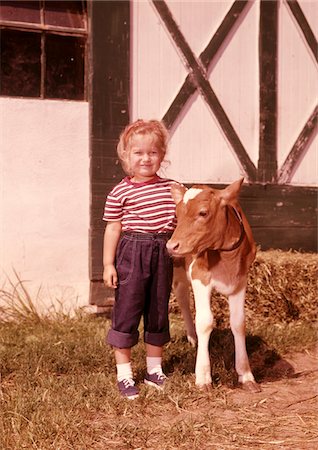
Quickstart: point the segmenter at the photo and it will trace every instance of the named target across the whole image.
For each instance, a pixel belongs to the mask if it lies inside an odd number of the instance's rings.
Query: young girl
[[[167,148],[167,131],[161,122],[154,120],[146,121],[138,120],[125,128],[120,137],[117,152],[127,176],[110,192],[106,200],[103,220],[107,221],[104,237],[104,283],[109,287],[115,288],[115,301],[112,317],[112,325],[106,341],[114,347],[119,392],[126,398],[133,399],[138,396],[138,390],[134,383],[131,362],[131,348],[138,342],[139,336],[138,328],[142,315],[144,323],[144,341],[146,345],[146,354],[147,372],[144,382],[162,390],[166,378],[161,367],[163,347],[170,339],[168,315],[168,305],[172,282],[173,263],[166,250],[166,244],[176,226],[175,204],[171,196],[170,188],[174,181],[161,178],[157,173],[165,156]]]

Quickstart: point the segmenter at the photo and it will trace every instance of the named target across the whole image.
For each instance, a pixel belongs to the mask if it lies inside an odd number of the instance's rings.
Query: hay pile
[[[250,269],[246,297],[246,315],[247,323],[258,321],[264,321],[273,323],[282,322],[290,322],[299,320],[313,322],[317,320],[318,311],[317,294],[317,255],[315,254],[270,250],[272,251],[259,251],[255,261]],[[212,307],[217,327],[228,326],[229,311],[225,297],[213,292],[212,297]],[[175,298],[172,293],[171,308],[173,312],[180,312]]]

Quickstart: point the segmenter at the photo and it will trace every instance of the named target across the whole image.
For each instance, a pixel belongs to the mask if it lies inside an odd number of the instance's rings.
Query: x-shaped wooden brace
[[[236,0],[217,31],[206,48],[197,59],[177,25],[171,13],[164,0],[152,0],[153,4],[174,41],[181,53],[189,73],[176,98],[163,119],[169,129],[171,128],[179,113],[184,106],[188,98],[194,93],[196,89],[198,90],[220,124],[224,133],[235,153],[245,174],[249,181],[256,181],[257,175],[257,170],[246,151],[209,82],[207,78],[206,70],[242,12],[250,2],[246,1]]]

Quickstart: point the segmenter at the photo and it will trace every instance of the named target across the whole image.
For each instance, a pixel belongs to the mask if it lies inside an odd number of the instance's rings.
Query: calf
[[[193,343],[197,336],[198,345],[195,372],[197,385],[207,389],[211,388],[211,371],[209,353],[209,340],[213,325],[213,316],[210,306],[210,297],[213,288],[221,294],[228,296],[230,312],[230,324],[235,344],[235,367],[243,387],[253,392],[260,392],[260,387],[255,381],[249,365],[245,340],[245,323],[244,304],[248,270],[255,257],[256,248],[250,227],[238,203],[238,195],[243,179],[233,183],[225,189],[218,190],[202,185],[196,185],[188,190],[184,186],[176,185],[172,187],[172,195],[177,206],[176,211],[178,223],[173,235],[167,244],[168,251],[175,258],[176,264],[175,274],[176,278],[174,287],[185,321],[189,340]],[[183,258],[185,268],[193,289],[196,313],[194,329],[189,307],[189,298],[185,288],[186,278],[181,262],[178,258]]]

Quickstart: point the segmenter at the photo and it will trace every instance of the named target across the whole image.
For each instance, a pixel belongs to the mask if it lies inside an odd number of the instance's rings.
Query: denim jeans
[[[142,316],[144,321],[144,341],[155,346],[162,346],[170,340],[168,312],[168,306],[172,284],[173,264],[165,245],[172,233],[148,233],[124,232],[118,244],[116,256],[116,268],[119,280],[118,286],[115,292],[115,301],[112,314],[112,327],[107,336],[107,342],[116,348],[130,348],[138,343],[139,337],[138,327]]]

